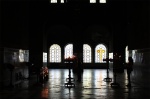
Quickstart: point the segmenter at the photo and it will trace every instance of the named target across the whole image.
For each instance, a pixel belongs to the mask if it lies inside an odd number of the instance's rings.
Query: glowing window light
[[[64,3],[64,0],[61,0],[61,3]]]
[[[90,0],[90,3],[96,3],[96,0]]]
[[[19,53],[17,53],[17,56],[18,58],[17,59],[19,62],[28,62],[29,61],[29,50],[23,50],[21,49],[19,50]],[[14,54],[15,55],[15,53]],[[19,56],[19,57],[18,56]]]
[[[84,44],[83,47],[83,62],[86,63],[91,63],[91,48],[88,44]]]
[[[113,53],[109,53],[109,59],[113,59]]]
[[[52,62],[58,63],[61,62],[61,47],[57,44],[53,44],[53,46],[52,44],[49,50],[50,52],[49,58],[49,61]]]
[[[57,3],[57,0],[50,0],[50,3]]]
[[[50,3],[58,3],[57,0],[50,0]],[[64,3],[64,0],[60,0],[60,3]]]
[[[19,62],[24,62],[24,54],[25,54],[24,50],[21,50],[20,48],[19,53]]]
[[[73,44],[67,44],[65,47],[65,59],[70,57],[71,59],[73,56]]]
[[[47,53],[43,52],[43,62],[47,62]]]
[[[136,54],[137,50],[132,50],[132,56],[134,63],[136,60]]]
[[[95,51],[95,62],[98,63],[104,63],[106,62],[102,60],[106,58],[106,47],[102,44],[100,44],[96,46]]]
[[[125,51],[125,61],[127,64],[129,55],[128,46],[126,46]]]
[[[99,3],[106,3],[106,0],[99,0]],[[90,0],[90,3],[96,3],[96,0]]]
[[[101,0],[98,2],[102,3],[106,3],[106,0]]]

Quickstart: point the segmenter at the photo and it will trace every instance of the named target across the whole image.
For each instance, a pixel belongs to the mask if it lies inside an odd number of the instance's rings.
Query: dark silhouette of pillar
[[[43,65],[43,35],[44,37],[43,29],[44,19],[41,15],[43,14],[44,13],[40,10],[39,5],[32,3],[28,6],[31,6],[33,9],[29,10],[30,19],[28,20],[30,20],[29,29],[29,62],[33,63],[34,67],[35,71],[36,69],[37,78],[37,82],[39,82],[39,80],[40,70]],[[40,20],[38,20],[36,19],[37,15],[39,19],[40,17]],[[40,16],[39,14],[40,12],[41,14]],[[33,7],[34,5],[34,8]]]

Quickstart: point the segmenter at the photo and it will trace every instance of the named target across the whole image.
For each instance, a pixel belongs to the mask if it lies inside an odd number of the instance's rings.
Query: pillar
[[[2,33],[0,33],[0,88],[4,85],[2,85],[2,79],[3,81],[2,76],[3,78],[2,74],[2,70],[3,58],[2,45],[2,34],[1,36]],[[1,22],[1,8],[0,10],[0,24]],[[0,32],[1,32],[1,23],[0,25]],[[0,4],[1,6],[1,1]]]
[[[44,36],[43,31],[44,18],[41,15],[45,13],[41,11],[39,7],[41,5],[38,3],[32,3],[28,6],[30,6],[29,8],[31,7],[33,9],[29,9],[29,16],[30,16],[29,19],[30,24],[29,25],[29,62],[32,62],[33,63],[36,70],[37,78],[37,82],[39,82],[39,78],[40,70],[43,65],[43,34]],[[34,9],[33,7],[34,5]],[[42,6],[42,3],[41,4]]]

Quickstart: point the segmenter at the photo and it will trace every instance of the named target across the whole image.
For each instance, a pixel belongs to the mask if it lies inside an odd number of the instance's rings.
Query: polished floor
[[[126,73],[125,69],[124,72],[116,74],[116,83],[120,85],[118,86],[111,86],[112,83],[114,83],[114,78],[112,70],[112,68],[109,69],[109,78],[113,78],[111,82],[107,82],[103,79],[107,78],[107,74],[106,69],[84,69],[84,71],[82,77],[82,81],[80,82],[77,81],[77,75],[71,72],[71,77],[75,78],[74,84],[75,82],[75,87],[70,87],[72,88],[65,87],[66,79],[67,78],[69,73],[68,69],[49,69],[49,78],[47,82],[41,83],[37,83],[37,81],[36,76],[31,78],[31,80],[24,79],[21,85],[22,86],[20,86],[13,88],[4,88],[0,90],[0,99],[150,99],[150,66],[144,65],[134,65],[134,70],[131,75],[131,87],[126,86],[128,82]]]

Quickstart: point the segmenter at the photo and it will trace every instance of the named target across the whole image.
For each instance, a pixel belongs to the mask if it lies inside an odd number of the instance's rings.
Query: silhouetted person
[[[78,64],[78,60],[76,56],[75,59],[73,61],[73,69],[72,67],[73,73],[77,73]]]
[[[82,63],[79,57],[78,62],[78,71],[77,69],[78,73],[77,71],[78,80],[77,81],[81,82],[81,80],[82,76],[81,78],[83,71]]]
[[[127,86],[130,87],[131,87],[131,81],[130,77],[131,73],[133,70],[133,61],[132,57],[130,57],[128,58],[127,71],[128,82]]]

